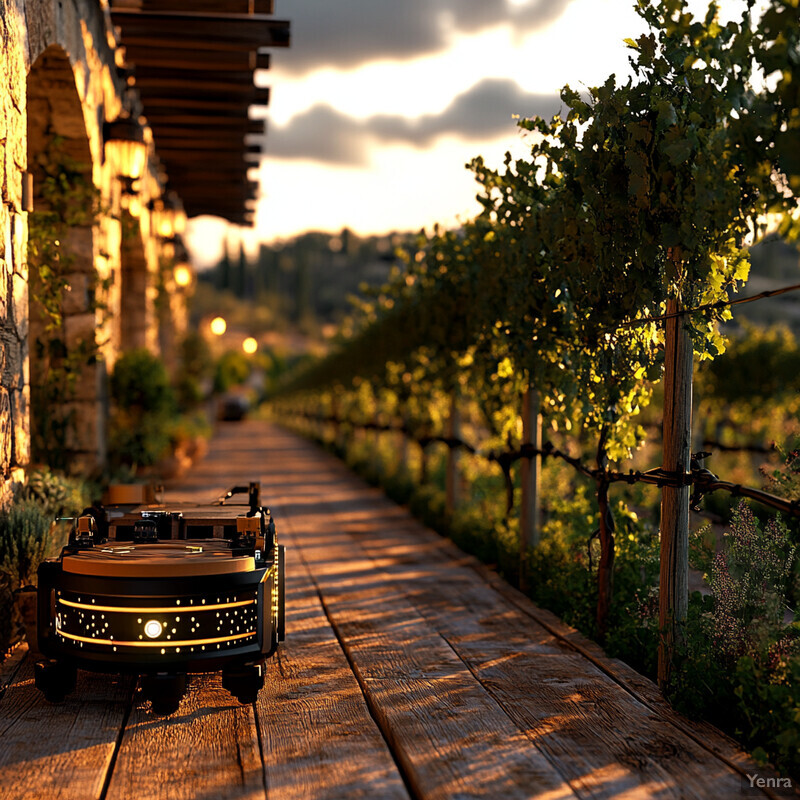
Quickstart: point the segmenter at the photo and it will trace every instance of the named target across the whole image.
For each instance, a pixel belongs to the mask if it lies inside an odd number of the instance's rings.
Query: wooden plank
[[[297,553],[288,523],[280,509],[275,509],[283,539],[287,544],[289,557],[287,579],[287,638],[269,670],[267,684],[259,697],[257,707],[270,793],[286,800],[321,800],[325,798],[407,800],[408,794],[387,745],[370,714],[358,683],[324,613],[317,594]]]
[[[325,798],[400,800],[409,798],[390,752],[370,714],[357,681],[323,611],[318,595],[289,535],[289,523],[280,508],[275,508],[272,497],[263,497],[273,508],[280,536],[287,545],[287,638],[274,659],[268,663],[267,680],[256,705],[269,794],[284,800],[321,800]],[[222,488],[233,483],[247,483],[261,472],[263,454],[261,434],[265,428],[245,422],[241,428],[226,429],[229,436],[212,440],[208,455],[195,469],[178,496],[183,501],[203,502],[222,493]]]
[[[242,107],[241,112],[235,115],[220,111],[186,112],[154,107],[145,113],[148,122],[155,126],[160,124],[194,126],[238,130],[246,130],[254,120],[248,119],[246,115],[246,107]]]
[[[252,71],[219,73],[212,71],[168,70],[137,67],[135,75],[135,85],[139,92],[157,90],[180,90],[184,92],[206,93],[249,92],[254,88]]]
[[[134,0],[112,0],[111,4],[112,12],[121,9],[153,11],[184,11],[188,9],[194,12],[245,14],[253,13],[258,14],[274,14],[274,0],[188,0]]]
[[[393,579],[393,584],[454,650],[508,714],[547,755],[581,797],[643,796],[685,797],[688,786],[695,797],[736,796],[745,784],[745,772],[767,775],[730,740],[710,725],[688,721],[667,706],[653,685],[621,663],[607,658],[592,642],[588,652],[577,649],[573,640],[562,638],[561,631],[530,624],[531,615],[509,600],[510,595],[568,633],[569,629],[493,575],[493,583],[504,586],[504,593],[489,591],[485,583],[491,572],[451,544],[406,517],[404,512],[375,493],[362,489],[371,500],[356,501],[344,486],[337,465],[327,466],[328,456],[320,453],[312,466],[314,480],[325,486],[325,495],[337,501],[335,506],[322,507],[321,517],[327,531],[346,531],[361,547],[350,555],[355,562],[367,555]],[[289,472],[288,443],[282,443],[281,469]],[[313,496],[313,482],[306,482],[304,492]],[[631,689],[632,676],[645,687]],[[375,582],[380,581],[379,573],[372,572]],[[313,519],[304,524],[311,532]]]
[[[219,167],[233,167],[245,164],[248,168],[256,165],[244,160],[246,155],[241,151],[212,150],[207,148],[202,150],[194,149],[178,150],[161,146],[157,150],[159,157],[169,166],[170,172],[177,164],[183,167],[187,166],[203,170],[211,160]]]
[[[267,15],[236,15],[150,11],[133,11],[118,8],[112,12],[112,23],[121,29],[122,46],[134,45],[150,47],[166,46],[179,49],[203,49],[217,51],[249,51],[264,47],[288,47],[290,43],[290,23],[285,20],[277,20]]]
[[[654,683],[618,659],[609,658],[597,644],[566,624],[550,611],[540,608],[519,592],[514,589],[484,565],[471,559],[468,566],[477,572],[511,603],[590,661],[621,686],[651,712],[668,721],[687,735],[712,751],[722,760],[742,775],[751,774],[755,768],[751,757],[733,740],[709,723],[699,720],[691,720],[676,712],[669,704]],[[775,777],[771,770],[759,768],[759,773],[764,777]]]
[[[173,69],[187,71],[207,71],[210,63],[214,65],[214,70],[220,73],[251,71],[255,69],[270,69],[270,54],[254,51],[211,51],[201,47],[191,50],[173,50],[159,46],[136,45],[126,42],[124,49],[126,62],[131,63],[138,69],[144,66],[168,70]]]
[[[241,146],[246,143],[245,136],[263,137],[264,133],[263,122],[260,129],[249,132],[244,130],[226,129],[222,128],[210,129],[199,126],[172,125],[151,123],[157,145],[160,138],[184,140],[192,140],[213,143],[219,142]]]
[[[0,663],[0,699],[8,687],[13,682],[15,677],[28,653],[27,645],[23,642],[18,644],[12,649]]]
[[[233,90],[214,91],[204,85],[196,85],[192,88],[148,87],[140,87],[140,94],[146,110],[150,104],[159,103],[164,106],[168,102],[182,102],[182,108],[190,107],[192,103],[205,110],[207,103],[220,104],[221,107],[236,111],[246,111],[249,105],[268,105],[270,96],[270,88],[251,86],[240,86]]]
[[[264,127],[264,120],[251,120],[244,116],[233,116],[226,114],[217,114],[210,112],[199,114],[184,114],[155,108],[146,115],[148,123],[155,128],[161,126],[178,126],[227,129],[244,133],[263,133]]]
[[[291,521],[295,543],[299,545],[325,602],[326,608],[368,699],[372,711],[415,793],[424,798],[483,797],[525,798],[541,793],[551,797],[575,797],[572,791],[543,756],[514,725],[468,671],[444,639],[431,629],[391,582],[374,572],[372,562],[358,558],[346,535],[337,532],[331,510],[336,505],[350,502],[349,491],[334,483],[325,468],[305,474],[302,500],[293,502],[290,494],[279,489],[283,478],[296,473],[290,460],[282,458],[280,466],[275,460],[264,462],[271,494]],[[321,483],[330,503],[314,503],[314,486]]]
[[[148,117],[159,112],[163,109],[178,111],[185,114],[204,114],[213,113],[234,114],[246,116],[250,106],[267,106],[269,97],[260,91],[249,94],[231,95],[227,97],[210,95],[206,98],[191,96],[181,97],[179,93],[161,93],[157,92],[147,93],[141,97],[145,116]]]
[[[200,154],[235,155],[241,158],[248,157],[253,157],[261,154],[263,148],[259,145],[245,145],[243,139],[233,138],[219,138],[204,140],[200,137],[194,138],[171,138],[161,136],[158,141],[158,152],[179,152]]]
[[[11,684],[0,699],[0,800],[37,800],[55,798],[62,800],[90,800],[100,797],[131,696],[133,683],[130,679],[79,671],[76,690],[61,704],[51,706],[34,686],[32,661],[26,658]]]
[[[415,524],[393,524],[375,508],[350,531],[379,568],[387,571],[434,628],[442,634],[474,674],[529,738],[541,748],[582,798],[610,798],[623,796],[681,798],[686,784],[700,797],[734,796],[741,788],[741,776],[665,719],[650,714],[650,710],[590,662],[523,615],[451,557],[438,558],[428,549],[422,552],[415,538]],[[346,517],[336,521],[348,530]]]
[[[252,194],[239,190],[236,186],[226,187],[223,183],[214,184],[210,190],[199,190],[194,191],[190,188],[183,187],[182,184],[176,181],[173,185],[181,196],[185,193],[184,201],[190,201],[198,204],[202,202],[213,204],[216,199],[220,201],[219,207],[226,207],[223,201],[228,200],[243,204],[247,199],[255,199]]]
[[[221,685],[219,674],[191,676],[187,694],[177,712],[167,717],[153,716],[147,703],[139,703],[134,707],[125,729],[106,796],[107,800],[194,800],[201,798],[220,800],[236,800],[265,797],[265,777],[259,747],[253,706],[240,706]]]

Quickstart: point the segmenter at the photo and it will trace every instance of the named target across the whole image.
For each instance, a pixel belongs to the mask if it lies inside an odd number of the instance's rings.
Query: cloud
[[[494,78],[481,81],[459,96],[439,115],[429,114],[413,119],[397,115],[376,115],[363,120],[354,119],[324,104],[318,104],[292,118],[284,127],[270,127],[266,147],[267,156],[312,160],[336,165],[367,166],[369,162],[369,150],[375,143],[402,144],[425,147],[441,136],[454,135],[464,139],[481,140],[516,130],[513,115],[528,117],[537,115],[549,118],[560,110],[561,101],[557,96],[534,94],[523,91],[513,80]]]
[[[367,62],[383,59],[407,59],[442,51],[447,45],[451,33],[473,33],[504,23],[512,24],[519,34],[540,27],[561,15],[571,0],[477,0],[291,0],[283,0],[284,6],[278,5],[277,13],[290,19],[292,27],[292,47],[275,55],[274,65],[277,70],[293,73],[301,73],[323,67],[351,68]]]

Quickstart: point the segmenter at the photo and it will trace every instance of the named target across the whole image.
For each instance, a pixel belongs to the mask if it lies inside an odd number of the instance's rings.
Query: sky
[[[344,226],[363,235],[454,226],[480,211],[475,196],[478,187],[465,165],[478,154],[491,166],[500,166],[507,151],[524,158],[529,147],[515,117],[550,116],[560,111],[559,91],[566,83],[577,89],[600,85],[612,72],[623,80],[630,72],[625,37],[637,38],[645,27],[628,0],[301,0],[276,0],[276,16],[292,21],[292,47],[273,52],[271,70],[257,73],[256,83],[271,86],[270,106],[266,110],[265,154],[252,175],[261,184],[255,224],[251,229],[230,226],[218,219],[203,217],[190,221],[186,239],[198,268],[217,262],[225,246],[238,250],[240,240],[252,254],[261,242],[276,242],[309,230],[339,232]],[[740,15],[743,0],[720,0],[722,18]],[[690,9],[701,15],[705,0],[690,0]]]

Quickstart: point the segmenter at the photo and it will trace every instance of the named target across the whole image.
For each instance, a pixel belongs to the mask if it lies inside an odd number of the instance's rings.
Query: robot
[[[108,503],[87,509],[73,524],[68,543],[57,558],[44,561],[38,571],[38,642],[43,658],[35,663],[35,684],[49,702],[61,702],[75,687],[77,669],[139,675],[144,698],[151,700],[153,713],[165,715],[176,711],[185,692],[188,673],[222,672],[222,684],[241,704],[253,703],[264,682],[266,660],[274,655],[285,634],[285,550],[278,543],[275,524],[269,509],[261,505],[259,483],[234,487],[211,505],[158,504],[149,490],[118,487]],[[232,503],[232,496],[247,493],[247,505]]]

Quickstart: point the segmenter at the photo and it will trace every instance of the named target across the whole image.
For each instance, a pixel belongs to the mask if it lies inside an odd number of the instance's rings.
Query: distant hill
[[[794,284],[800,284],[800,251],[797,246],[788,244],[775,235],[766,238],[751,249],[751,267],[750,278],[740,296],[748,296]],[[742,305],[734,308],[734,320],[730,324],[734,329],[744,320],[760,326],[769,326],[781,323],[788,325],[796,335],[800,335],[800,291],[787,293],[787,294]]]
[[[414,234],[406,233],[361,237],[346,229],[338,234],[309,232],[284,243],[261,246],[256,261],[249,261],[241,251],[238,259],[225,258],[214,267],[198,276],[200,301],[213,288],[218,300],[220,293],[241,301],[254,301],[270,310],[273,327],[314,326],[319,327],[339,323],[352,307],[348,297],[359,294],[361,285],[379,286],[385,282],[396,260],[396,248],[413,242]],[[197,308],[197,316],[203,316],[204,308]]]

